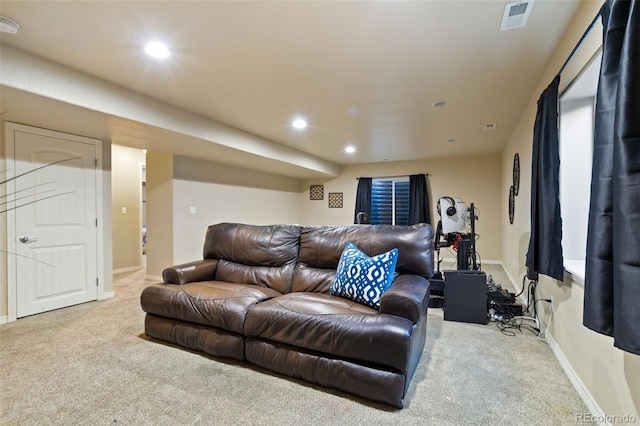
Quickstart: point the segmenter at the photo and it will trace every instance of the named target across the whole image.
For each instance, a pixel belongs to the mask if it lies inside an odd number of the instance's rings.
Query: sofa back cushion
[[[334,279],[338,263],[343,250],[348,242],[352,242],[363,252],[369,256],[374,256],[397,248],[399,252],[396,268],[396,274],[412,274],[430,278],[433,274],[434,261],[433,256],[433,232],[431,226],[427,224],[418,224],[409,226],[371,225],[327,226],[303,227],[300,231],[300,248],[291,291],[305,291],[329,293],[331,285]]]
[[[283,293],[289,292],[291,288],[292,277],[299,248],[300,227],[293,225],[276,225],[262,226],[228,223],[221,223],[209,227],[206,235],[203,253],[205,259],[219,259],[215,280],[258,285],[268,287]]]

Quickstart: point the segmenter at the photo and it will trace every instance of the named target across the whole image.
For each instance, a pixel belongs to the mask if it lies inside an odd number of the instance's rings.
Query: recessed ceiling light
[[[345,148],[345,152],[351,154],[356,152],[356,148],[355,147],[350,145]]]
[[[20,26],[17,22],[9,18],[4,16],[0,16],[0,32],[13,34],[17,33]]]
[[[440,108],[445,107],[449,105],[449,101],[443,100],[442,101],[438,101],[432,104],[432,106],[436,108]]]
[[[145,52],[149,55],[155,58],[163,59],[169,57],[170,53],[167,47],[163,43],[157,42],[151,42],[145,46]]]
[[[292,121],[292,126],[297,129],[301,129],[299,130],[305,129],[308,125],[307,121],[301,118],[297,118]]]

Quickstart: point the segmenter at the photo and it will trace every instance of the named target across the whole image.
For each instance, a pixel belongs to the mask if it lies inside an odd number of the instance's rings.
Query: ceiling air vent
[[[523,0],[516,2],[507,4],[505,7],[502,21],[500,31],[504,31],[517,28],[524,27],[526,24],[533,6],[534,0]]]

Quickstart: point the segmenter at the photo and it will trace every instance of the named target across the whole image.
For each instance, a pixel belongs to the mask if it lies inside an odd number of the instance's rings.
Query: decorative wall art
[[[513,165],[513,177],[514,195],[517,196],[519,192],[520,176],[520,166],[519,155],[517,152],[514,156]]]
[[[510,224],[513,224],[514,219],[515,207],[515,189],[513,185],[510,188],[509,192],[508,201],[508,206],[509,220]]]
[[[324,196],[324,190],[323,185],[310,185],[310,190],[309,192],[310,196],[310,200],[323,200]]]
[[[328,207],[331,208],[343,208],[343,193],[329,193],[328,196]]]
[[[513,183],[509,190],[508,203],[509,220],[510,224],[513,224],[515,211],[515,197],[519,194],[520,174],[520,167],[519,154],[515,153],[513,161]]]

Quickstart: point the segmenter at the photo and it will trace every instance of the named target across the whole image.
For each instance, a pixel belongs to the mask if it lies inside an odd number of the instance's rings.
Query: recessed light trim
[[[436,108],[441,108],[445,107],[449,105],[449,101],[443,100],[442,101],[438,101],[433,103],[432,106]]]
[[[352,154],[356,152],[356,148],[354,146],[350,145],[346,147],[345,148],[345,152],[349,154]]]
[[[164,59],[169,57],[170,53],[166,45],[160,42],[155,41],[148,43],[145,47],[145,51],[148,55],[158,59]]]
[[[302,130],[308,127],[308,124],[306,120],[302,118],[299,117],[294,119],[291,124],[292,126],[293,127],[297,129]]]
[[[0,32],[4,33],[15,34],[17,33],[20,27],[20,25],[15,21],[9,18],[4,16],[0,16]]]

